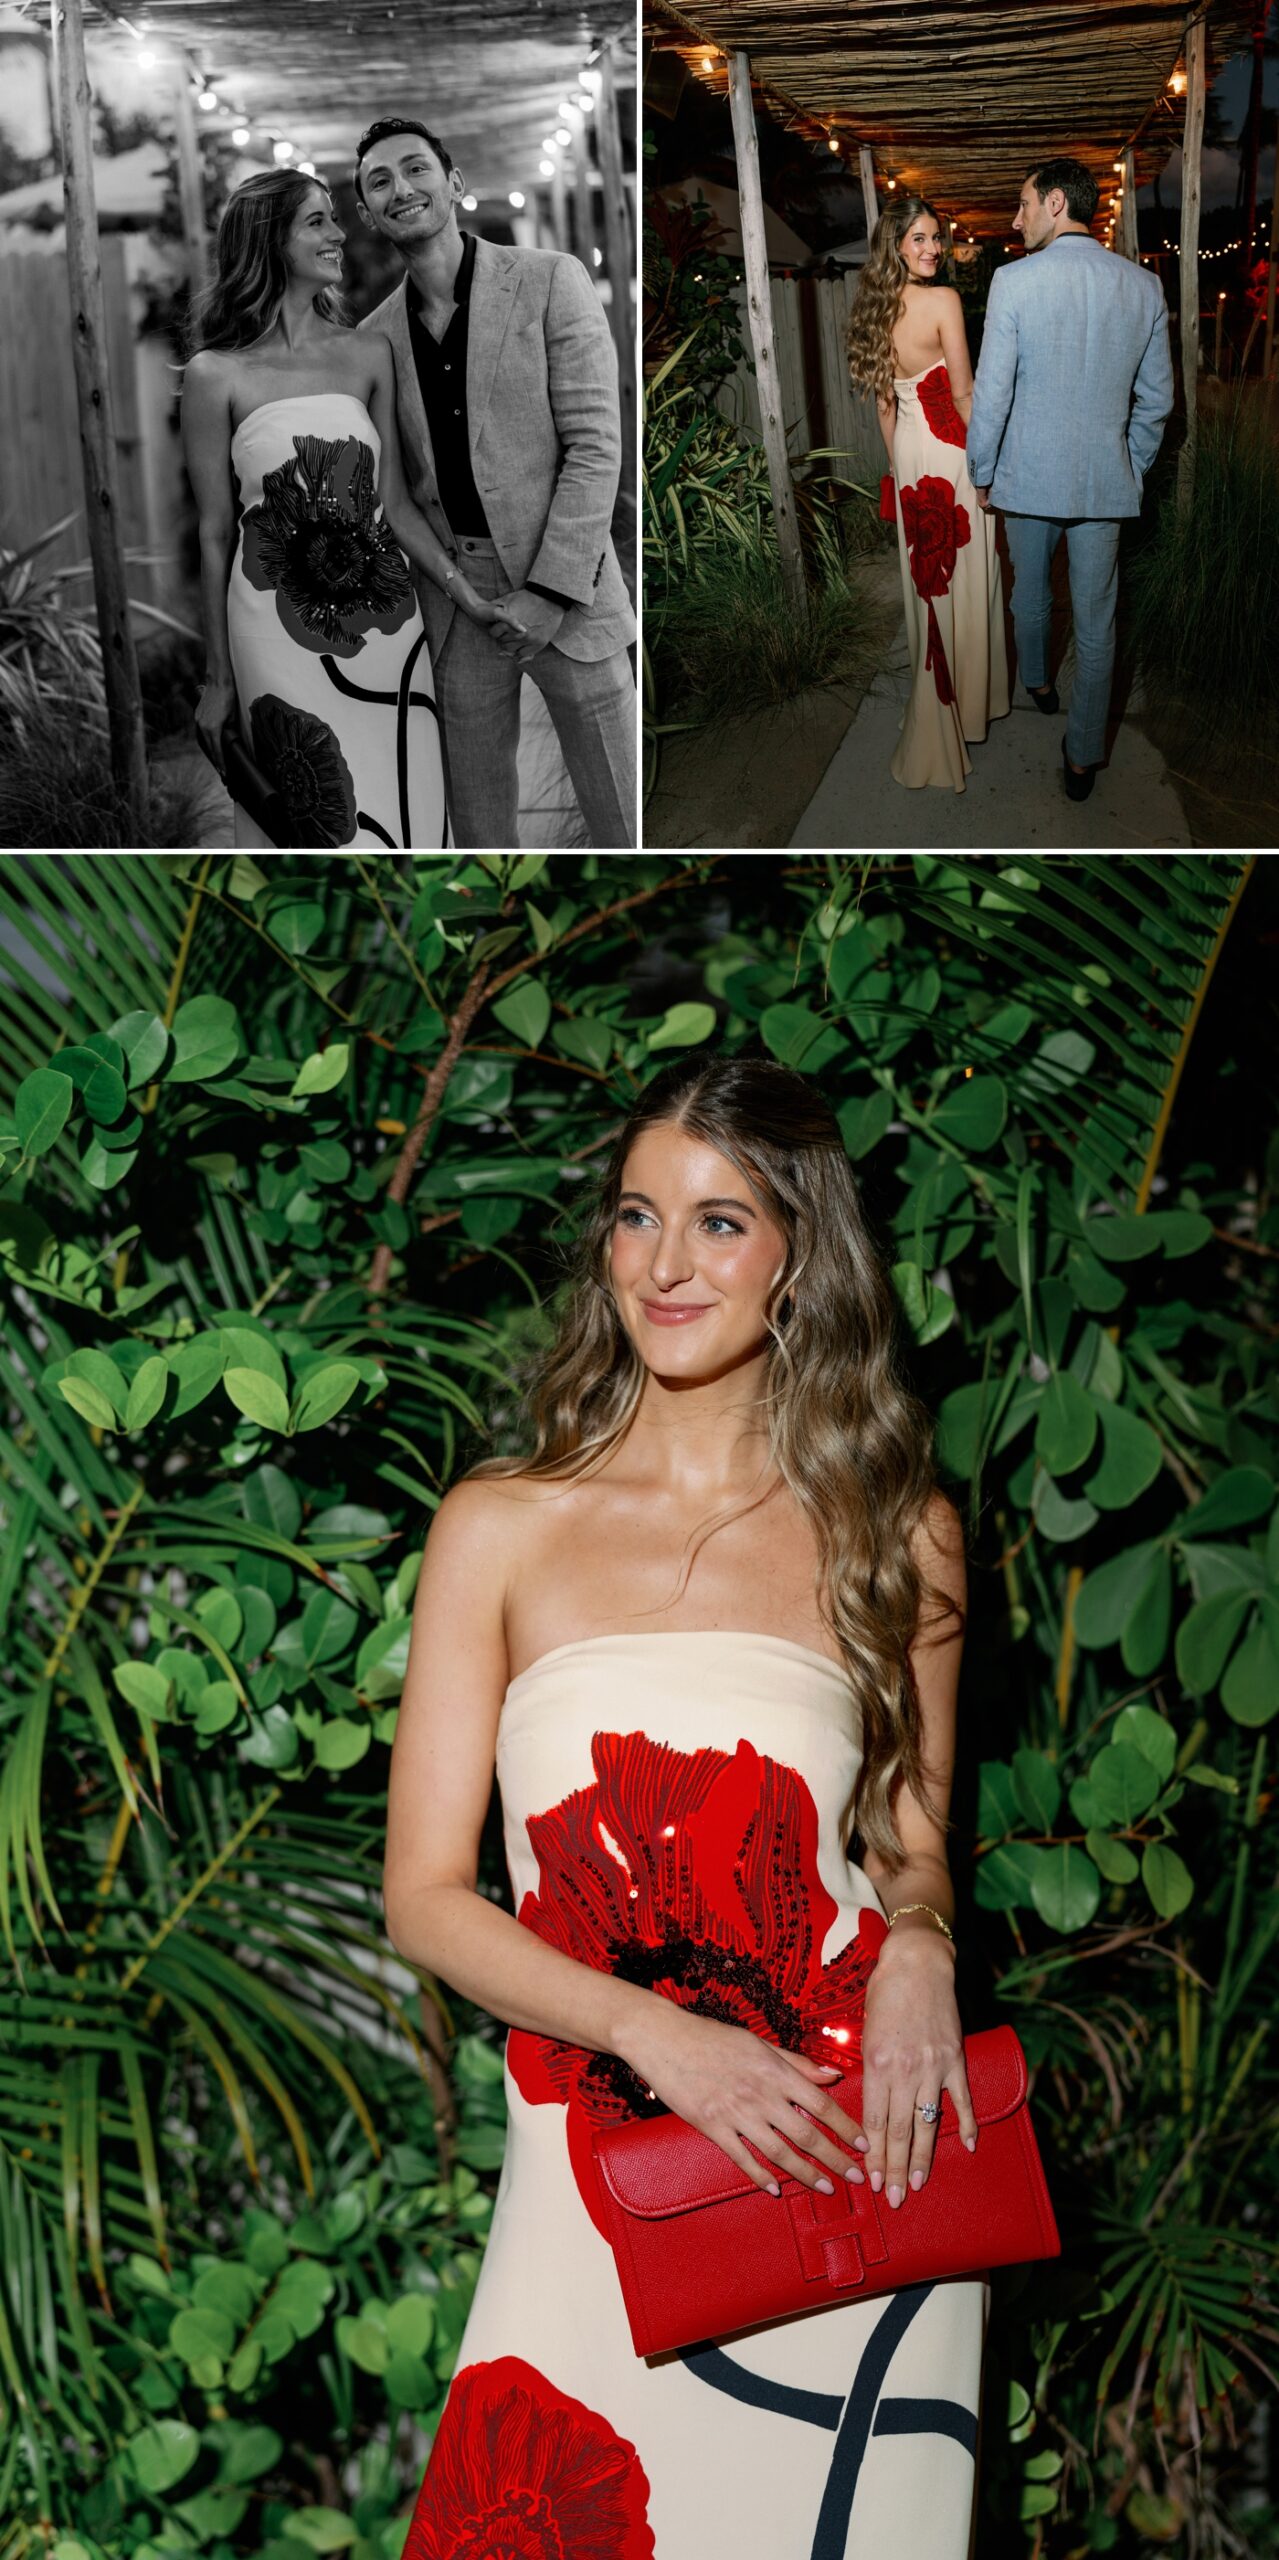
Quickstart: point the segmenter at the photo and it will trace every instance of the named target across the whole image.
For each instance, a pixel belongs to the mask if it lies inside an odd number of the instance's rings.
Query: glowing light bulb
[[[517,190],[509,192],[508,201],[511,207],[518,211],[524,208],[526,199],[523,193]]]
[[[241,124],[233,129],[230,138],[233,145],[239,149],[244,149],[249,144],[251,137],[249,128]]]
[[[152,49],[144,47],[139,53],[137,57],[138,66],[145,70],[153,69],[157,65],[158,57]]]
[[[592,259],[595,266],[600,267],[603,263],[603,253],[597,245],[592,251]]]
[[[830,136],[828,139],[828,148],[832,154],[837,154],[840,149],[840,144],[836,136]]]
[[[539,175],[544,179],[548,180],[553,178],[555,174],[555,162],[544,156],[539,163]]]
[[[703,72],[709,73],[713,71],[714,65],[712,57],[708,54],[703,54],[701,65]]]
[[[554,141],[561,148],[570,147],[572,140],[571,132],[564,126],[556,128],[554,135]]]
[[[286,164],[293,158],[295,146],[290,142],[285,140],[278,140],[273,145],[273,155],[276,162],[280,164]]]
[[[465,194],[462,199],[462,209],[472,212],[478,209],[478,199],[472,194]]]
[[[210,88],[205,88],[198,94],[198,103],[201,109],[207,112],[215,110],[219,103],[217,93]]]
[[[301,160],[297,165],[299,172],[313,178],[317,175],[315,164],[309,160]]]

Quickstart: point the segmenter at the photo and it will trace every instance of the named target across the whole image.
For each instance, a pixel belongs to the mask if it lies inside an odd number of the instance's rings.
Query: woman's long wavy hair
[[[894,1868],[903,1858],[891,1805],[902,1784],[928,1807],[919,1707],[909,1653],[925,1597],[937,1619],[954,1613],[952,1603],[923,1586],[912,1544],[935,1488],[929,1419],[897,1373],[895,1299],[867,1227],[836,1119],[815,1085],[776,1062],[740,1057],[679,1060],[653,1078],[629,1111],[576,1242],[557,1330],[527,1385],[530,1453],[481,1461],[474,1475],[574,1480],[590,1473],[620,1444],[635,1415],[647,1372],[618,1315],[610,1280],[611,1246],[626,1160],[641,1132],[663,1124],[682,1129],[731,1160],[785,1236],[785,1260],[765,1311],[771,1341],[764,1400],[771,1466],[806,1512],[817,1534],[824,1613],[839,1644],[859,1713],[863,1756],[854,1811],[859,1835]]]
[[[946,228],[934,205],[917,196],[909,196],[885,211],[876,225],[850,313],[845,342],[851,379],[858,387],[885,402],[892,400],[895,362],[892,347],[893,332],[904,305],[904,289],[910,278],[901,250],[901,241],[922,211],[937,220],[944,241]]]
[[[198,298],[191,315],[191,349],[242,349],[255,344],[274,326],[290,280],[284,247],[292,224],[306,198],[321,182],[297,170],[282,169],[257,172],[232,192],[223,211],[216,236],[216,273],[203,295]],[[336,326],[349,325],[337,287],[324,287],[315,295],[313,308],[322,320]]]

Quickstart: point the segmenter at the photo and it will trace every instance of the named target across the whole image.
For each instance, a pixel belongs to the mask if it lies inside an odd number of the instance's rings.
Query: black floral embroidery
[[[293,844],[338,847],[350,843],[357,829],[354,783],[335,732],[320,718],[271,694],[262,694],[250,707],[256,758],[274,782],[288,810]]]
[[[392,634],[404,626],[415,612],[415,597],[407,563],[377,510],[373,450],[354,436],[340,441],[300,435],[293,440],[295,459],[264,475],[261,501],[244,513],[242,567],[251,586],[260,592],[274,591],[280,619],[292,639],[310,650],[354,657],[370,629]]]

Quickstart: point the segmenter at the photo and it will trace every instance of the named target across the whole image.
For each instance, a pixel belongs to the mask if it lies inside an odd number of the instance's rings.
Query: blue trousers
[[[1076,674],[1066,726],[1066,753],[1072,764],[1083,767],[1102,762],[1115,656],[1115,616],[1118,581],[1119,520],[1106,519],[1049,520],[1009,513],[1004,519],[1014,574],[1012,605],[1019,670],[1023,684],[1033,691],[1047,684],[1051,608],[1050,567],[1057,545],[1064,532],[1067,544],[1076,658]]]

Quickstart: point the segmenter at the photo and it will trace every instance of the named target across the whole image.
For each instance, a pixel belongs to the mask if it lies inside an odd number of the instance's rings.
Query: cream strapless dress
[[[457,2367],[404,2549],[411,2560],[762,2560],[967,2560],[974,2498],[977,2419],[987,2288],[980,2280],[941,2282],[847,2304],[651,2362],[635,2356],[611,2251],[600,2227],[589,2143],[596,2126],[657,2109],[621,2061],[512,2029],[507,2046],[508,2143],[490,2239]],[[820,2059],[859,2012],[885,1921],[871,1881],[840,1849],[840,1824],[861,1764],[852,1692],[836,1663],[792,1641],[749,1633],[648,1633],[595,1637],[555,1648],[511,1681],[501,1714],[496,1762],[515,1905],[521,1923],[567,1954]]]

